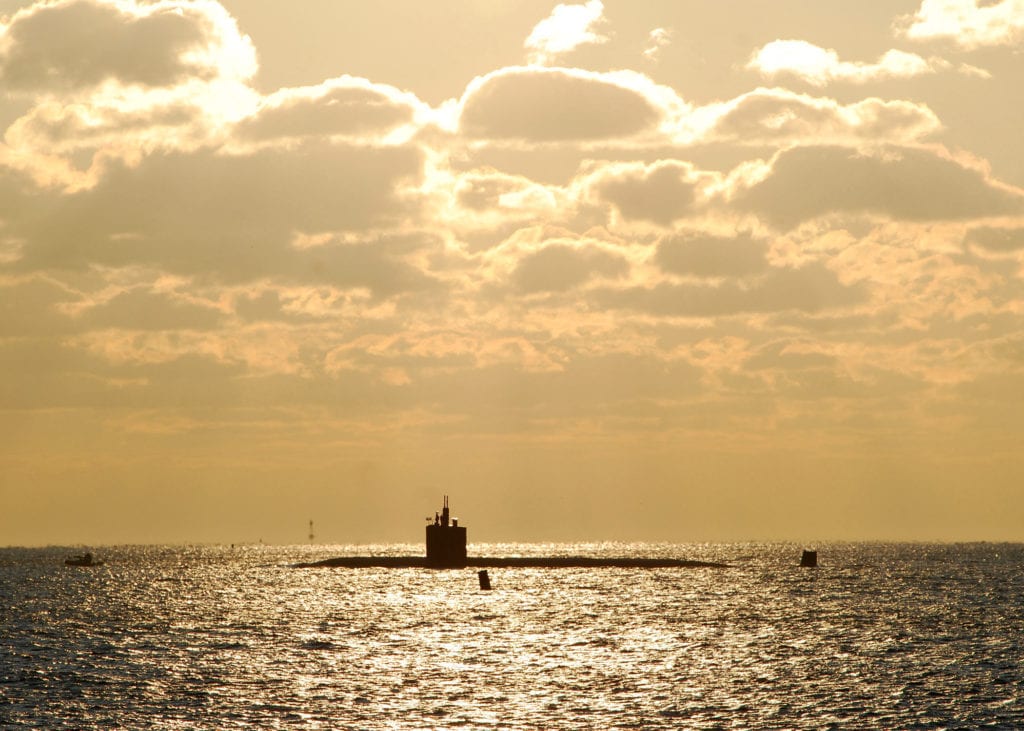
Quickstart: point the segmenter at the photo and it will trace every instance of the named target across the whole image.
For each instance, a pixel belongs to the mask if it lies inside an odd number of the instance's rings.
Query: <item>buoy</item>
[[[802,567],[817,567],[817,551],[803,550],[800,565]]]
[[[491,586],[487,570],[482,570],[478,572],[479,585],[481,590],[490,590]]]

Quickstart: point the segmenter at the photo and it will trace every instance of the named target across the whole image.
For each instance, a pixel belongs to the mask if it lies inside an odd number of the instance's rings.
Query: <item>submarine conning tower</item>
[[[467,532],[466,527],[458,525],[458,519],[450,519],[450,514],[447,495],[445,495],[442,511],[435,514],[432,524],[428,524],[426,528],[426,562],[429,567],[463,567],[467,565]]]

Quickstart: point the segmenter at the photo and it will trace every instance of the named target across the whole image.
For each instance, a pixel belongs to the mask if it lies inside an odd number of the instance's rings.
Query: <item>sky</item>
[[[318,543],[421,542],[424,522],[447,494],[471,541],[1024,540],[1024,0],[690,1],[388,0],[223,0],[0,0],[0,545],[306,541],[311,519]]]

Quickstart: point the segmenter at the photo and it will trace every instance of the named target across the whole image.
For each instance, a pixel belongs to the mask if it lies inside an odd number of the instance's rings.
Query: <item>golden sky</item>
[[[448,495],[471,540],[1024,539],[1024,0],[636,2],[253,0],[0,0],[0,544],[304,540],[312,517],[320,541],[421,541],[422,521]]]

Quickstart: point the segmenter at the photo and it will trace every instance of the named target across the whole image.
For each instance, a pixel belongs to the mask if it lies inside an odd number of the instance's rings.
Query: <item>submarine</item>
[[[467,551],[467,528],[451,517],[448,496],[444,495],[442,508],[426,526],[425,556],[349,556],[330,558],[318,561],[293,564],[294,568],[334,567],[339,568],[426,568],[430,569],[495,568],[727,568],[728,564],[671,558],[569,556],[491,557],[468,556]]]

